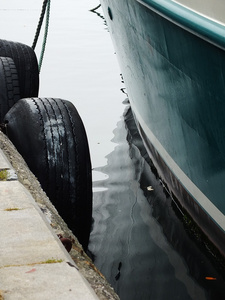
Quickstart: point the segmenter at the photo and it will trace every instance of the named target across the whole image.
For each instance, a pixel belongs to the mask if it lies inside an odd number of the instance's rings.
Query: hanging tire
[[[24,158],[31,170],[38,179],[46,193],[58,211],[85,249],[87,249],[91,227],[92,213],[92,187],[91,164],[88,143],[85,130],[81,119],[73,104],[66,100],[47,98],[20,99],[5,116],[5,121],[7,124],[7,134],[10,139]]]
[[[0,123],[2,123],[5,115],[8,111],[20,98],[20,93],[18,76],[16,67],[12,59],[7,57],[0,57]]]
[[[21,98],[32,97],[37,97],[39,89],[39,76],[38,65],[36,55],[32,48],[24,44],[20,43],[3,40],[0,40],[0,57],[8,57],[12,58],[16,66],[19,78],[20,90]]]

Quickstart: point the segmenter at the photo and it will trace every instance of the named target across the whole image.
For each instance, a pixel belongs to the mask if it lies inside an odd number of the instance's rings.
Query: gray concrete
[[[43,214],[29,192],[17,179],[15,172],[7,159],[0,149],[0,170],[4,169],[8,169],[9,173],[9,181],[0,181],[0,226],[1,230],[0,239],[0,299],[13,299],[40,300],[63,299],[90,300],[98,298],[87,282],[80,273],[74,262],[52,229],[47,219]]]

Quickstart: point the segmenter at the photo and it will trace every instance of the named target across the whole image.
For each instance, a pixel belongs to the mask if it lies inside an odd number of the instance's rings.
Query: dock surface
[[[2,170],[7,170],[9,175],[9,179],[5,181],[0,181],[0,225],[1,229],[0,240],[0,299],[9,300],[24,299],[28,300],[53,299],[63,299],[90,300],[99,299],[89,284],[79,271],[76,265],[51,227],[47,219],[29,192],[18,180],[15,171],[0,148],[0,175]]]

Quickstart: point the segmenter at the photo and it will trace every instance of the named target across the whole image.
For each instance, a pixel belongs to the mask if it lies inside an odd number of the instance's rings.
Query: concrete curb
[[[1,228],[0,243],[0,299],[24,299],[29,300],[44,299],[48,300],[55,299],[63,299],[90,300],[98,298],[86,280],[80,273],[70,256],[51,227],[47,219],[29,192],[17,179],[15,171],[4,154],[0,149],[0,170],[7,170],[10,178],[6,181],[0,181],[0,224]]]

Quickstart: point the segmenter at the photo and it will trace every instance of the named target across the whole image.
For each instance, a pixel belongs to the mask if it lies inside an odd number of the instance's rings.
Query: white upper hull
[[[205,1],[199,0],[171,0],[174,2],[194,11],[195,12],[210,19],[211,19],[216,22],[221,23],[225,26],[225,1],[223,0],[203,0]]]

